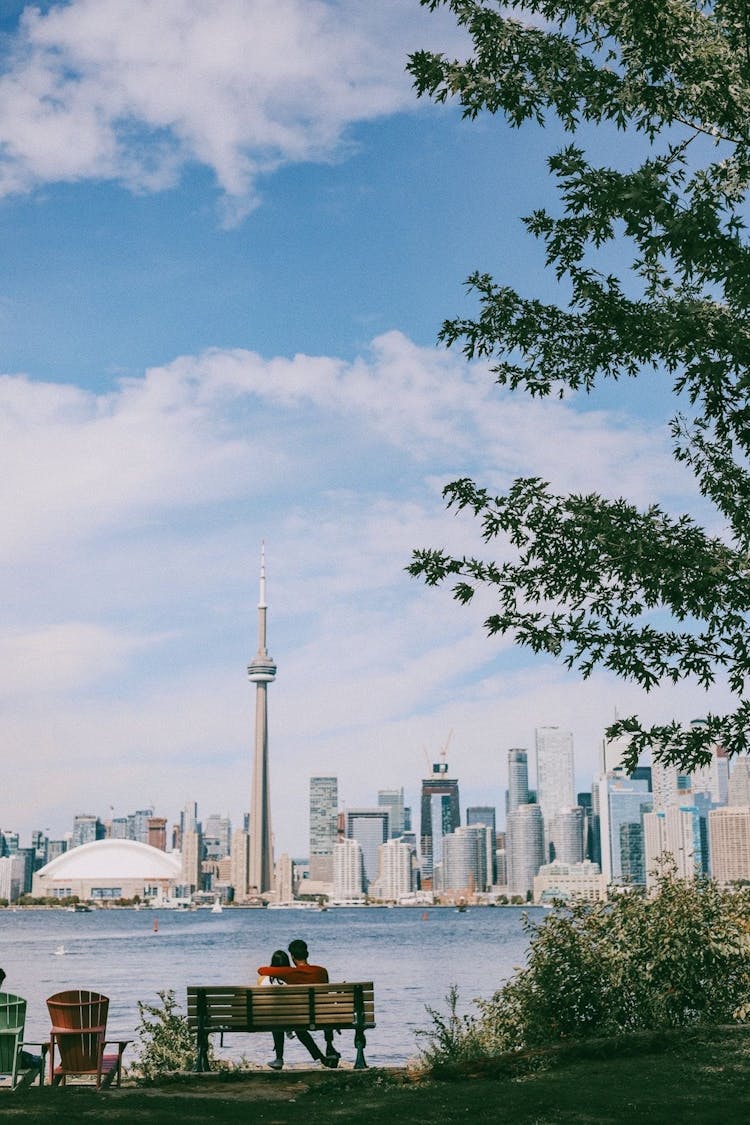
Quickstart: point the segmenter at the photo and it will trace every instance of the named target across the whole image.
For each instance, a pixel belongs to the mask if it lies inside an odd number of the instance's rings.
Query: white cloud
[[[211,169],[226,198],[229,217],[239,217],[254,203],[258,177],[287,163],[328,159],[337,153],[350,125],[393,112],[415,102],[404,69],[407,52],[442,35],[457,38],[448,21],[393,1],[341,0],[222,0],[221,5],[199,0],[73,0],[43,13],[27,7],[10,50],[8,66],[0,81],[0,193],[21,192],[45,182],[114,179],[142,192],[173,186],[185,166],[194,161]]]

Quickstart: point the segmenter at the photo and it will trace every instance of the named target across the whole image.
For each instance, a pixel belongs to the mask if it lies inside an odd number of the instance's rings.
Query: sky
[[[654,378],[563,401],[535,401],[497,388],[486,366],[435,344],[443,318],[473,311],[463,280],[477,268],[530,295],[555,296],[540,247],[526,234],[519,216],[554,200],[544,158],[563,142],[554,127],[515,132],[491,117],[463,122],[456,108],[417,101],[404,67],[410,50],[429,48],[461,54],[462,36],[445,12],[431,14],[410,0],[76,0],[31,4],[0,0],[0,590],[0,829],[63,835],[78,812],[118,816],[149,805],[172,822],[187,801],[239,821],[249,802],[255,695],[245,671],[257,648],[258,560],[266,543],[269,650],[279,669],[268,696],[275,850],[307,855],[309,776],[336,774],[342,806],[373,805],[378,789],[401,787],[416,812],[420,780],[443,746],[463,803],[503,805],[509,747],[533,748],[535,727],[556,724],[573,732],[579,788],[590,788],[604,729],[617,711],[653,720],[693,719],[723,701],[687,685],[649,695],[602,673],[586,681],[481,629],[492,602],[482,594],[467,608],[405,573],[414,547],[481,550],[472,520],[445,511],[440,490],[461,475],[500,491],[517,475],[540,475],[558,490],[597,490],[677,510],[696,501],[692,481],[669,455],[667,392]],[[626,160],[627,145],[601,135],[588,140]]]

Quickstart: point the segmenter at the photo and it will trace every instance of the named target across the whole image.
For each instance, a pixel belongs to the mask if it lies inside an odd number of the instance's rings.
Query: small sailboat
[[[213,904],[211,908],[211,913],[215,914],[219,914],[223,912],[222,903],[221,905],[220,898],[216,897]]]
[[[62,956],[66,954],[66,950],[64,944],[60,944],[55,950],[54,953],[57,956]]]

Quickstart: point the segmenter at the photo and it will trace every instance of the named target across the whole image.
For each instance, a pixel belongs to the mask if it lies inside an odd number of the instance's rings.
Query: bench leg
[[[364,1054],[364,1049],[366,1045],[366,1038],[363,1029],[356,1029],[354,1040],[354,1045],[356,1049],[356,1055],[354,1069],[366,1069],[367,1065]]]
[[[210,1071],[210,1067],[208,1057],[208,1038],[207,1034],[199,1032],[196,1038],[197,1054],[194,1068],[194,1072],[201,1073]]]

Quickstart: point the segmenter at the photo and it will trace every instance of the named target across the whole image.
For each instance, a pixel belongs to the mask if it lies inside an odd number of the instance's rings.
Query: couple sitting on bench
[[[292,966],[286,953],[282,950],[275,951],[271,959],[271,965],[258,968],[259,983],[273,985],[329,983],[328,971],[323,967],[309,964],[308,960],[309,952],[306,943],[300,939],[296,939],[289,943],[288,949],[295,964]],[[320,1061],[325,1067],[334,1068],[338,1066],[340,1055],[333,1045],[333,1028],[324,1028],[326,1048],[324,1055],[308,1031],[301,1029],[285,1034],[295,1035],[316,1061]],[[284,1053],[285,1031],[273,1029],[274,1057],[268,1064],[273,1070],[282,1070],[284,1063]]]

